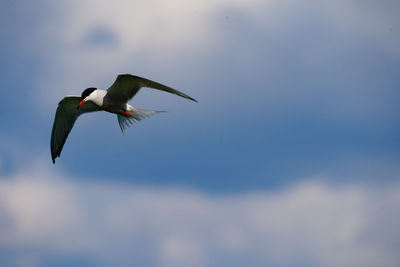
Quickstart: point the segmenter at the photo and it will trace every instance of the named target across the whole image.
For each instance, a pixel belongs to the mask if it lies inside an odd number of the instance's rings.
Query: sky
[[[237,0],[63,1],[15,1],[1,0],[0,5],[0,119],[3,124],[0,131],[0,265],[21,267],[62,266],[255,266],[398,266],[400,243],[400,126],[399,122],[400,78],[400,1]],[[161,91],[143,89],[129,103],[135,107],[169,111],[143,120],[121,134],[115,114],[101,113],[86,114],[78,119],[55,165],[51,162],[49,141],[57,103],[66,95],[79,95],[87,87],[107,89],[121,73],[130,73],[163,83],[198,99],[198,104]]]

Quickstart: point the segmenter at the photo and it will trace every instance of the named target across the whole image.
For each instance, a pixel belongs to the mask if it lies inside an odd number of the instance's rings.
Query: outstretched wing
[[[174,94],[188,99],[197,102],[196,100],[185,94],[179,91],[169,87],[153,81],[140,77],[128,74],[120,74],[117,78],[113,84],[112,84],[108,90],[107,97],[115,101],[122,102],[126,102],[132,98],[142,87],[146,87],[156,89]]]
[[[53,163],[55,163],[55,158],[59,157],[66,140],[76,120],[81,114],[89,112],[99,111],[101,110],[98,106],[91,102],[87,102],[78,109],[78,106],[80,101],[80,97],[76,96],[69,96],[64,98],[59,102],[54,121],[51,136],[51,144],[50,142],[51,154]]]

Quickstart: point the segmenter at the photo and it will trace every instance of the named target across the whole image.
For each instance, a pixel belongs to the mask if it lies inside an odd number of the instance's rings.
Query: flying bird
[[[146,87],[156,89],[174,94],[193,101],[198,101],[179,91],[151,80],[128,74],[120,74],[116,79],[112,85],[106,90],[102,90],[95,88],[88,88],[84,90],[80,96],[65,96],[59,103],[56,112],[51,135],[51,141],[50,145],[53,164],[55,164],[55,159],[60,156],[62,149],[69,134],[76,120],[81,114],[98,111],[106,111],[112,113],[117,114],[118,122],[122,132],[133,123],[137,122],[146,117],[147,117],[163,111],[148,110],[136,108],[127,103],[141,88]]]

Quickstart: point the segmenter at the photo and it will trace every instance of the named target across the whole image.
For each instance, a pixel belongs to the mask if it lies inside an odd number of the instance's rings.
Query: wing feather
[[[125,102],[131,99],[141,88],[146,87],[155,89],[171,93],[196,102],[198,101],[189,96],[179,91],[159,83],[154,81],[137,76],[132,75],[128,74],[120,74],[117,78],[113,84],[112,84],[108,90],[107,96],[116,101]]]
[[[82,106],[79,109],[77,108],[80,101],[80,97],[76,96],[69,96],[62,99],[59,103],[56,112],[51,135],[51,144],[50,142],[51,154],[53,163],[55,163],[55,159],[60,156],[63,147],[69,134],[73,127],[76,120],[81,114],[89,112],[99,111],[101,110],[98,106],[93,103],[88,101]]]

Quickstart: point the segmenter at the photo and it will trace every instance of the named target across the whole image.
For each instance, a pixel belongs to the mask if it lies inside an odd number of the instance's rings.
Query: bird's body
[[[128,74],[118,75],[114,83],[107,90],[103,90],[94,88],[88,88],[83,91],[81,96],[66,96],[60,101],[57,109],[53,125],[50,145],[53,164],[55,162],[55,158],[59,157],[66,140],[77,118],[84,113],[99,111],[104,111],[117,114],[119,124],[122,131],[123,131],[132,124],[144,118],[162,111],[145,110],[133,107],[127,103],[142,87],[147,87],[164,91],[198,102],[196,100],[181,92],[156,82],[136,76]]]
[[[117,101],[111,98],[107,95],[107,90],[96,89],[96,90],[91,93],[91,97],[90,101],[91,101],[104,111],[105,111],[119,115],[124,113],[122,112],[128,112],[128,108],[129,109],[133,108],[125,102],[121,101]]]

